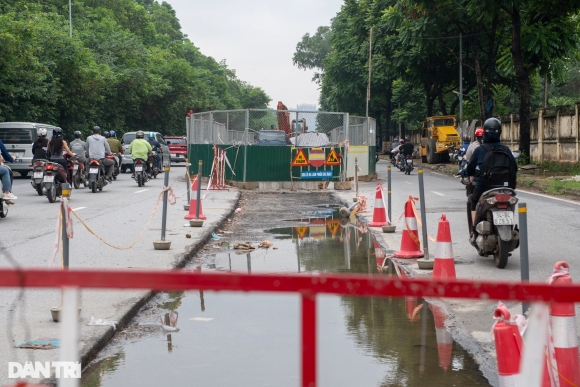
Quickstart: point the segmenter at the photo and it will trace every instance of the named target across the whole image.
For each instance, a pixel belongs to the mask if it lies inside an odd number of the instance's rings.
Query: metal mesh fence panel
[[[375,136],[376,130],[376,122],[374,119],[365,117],[349,116],[349,131],[348,136],[350,145],[357,145],[376,146],[376,140]]]

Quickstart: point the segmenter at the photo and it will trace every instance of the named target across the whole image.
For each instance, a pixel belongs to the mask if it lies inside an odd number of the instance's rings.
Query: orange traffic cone
[[[517,325],[510,321],[511,317],[510,312],[503,306],[499,306],[494,312],[494,317],[500,319],[493,328],[496,350],[498,370],[499,382],[499,386],[514,386],[518,385],[518,379],[520,371],[520,363],[523,350],[523,342]]]
[[[378,227],[387,226],[389,223],[387,219],[387,215],[382,193],[382,186],[380,182],[377,184],[375,202],[372,222],[368,223],[368,226],[373,227]]]
[[[448,221],[445,214],[442,214],[438,227],[433,273],[433,279],[451,279],[455,280],[456,276],[453,253],[449,222]]]
[[[574,303],[552,303],[550,307],[550,324],[552,333],[552,337],[559,378],[560,386],[573,385],[580,386],[580,380],[579,357],[578,338],[576,324],[575,307]],[[563,261],[559,261],[554,266],[554,272],[549,280],[549,284],[566,285],[572,285],[572,280],[569,274],[569,265]]]
[[[196,213],[197,199],[191,199],[190,201],[189,212],[184,218],[188,220],[194,219],[198,219],[196,218]],[[195,193],[195,195],[197,194],[198,184],[199,184],[198,179],[195,179],[192,185],[191,192]],[[202,201],[200,197],[200,200],[199,219],[204,220],[208,218],[203,214],[202,205]]]
[[[433,314],[435,324],[437,345],[438,347],[439,363],[443,370],[447,371],[451,365],[453,340],[451,334],[445,329],[445,315],[440,307],[430,304],[428,305]]]
[[[423,252],[420,248],[420,242],[418,238],[417,220],[415,217],[411,200],[410,198],[405,205],[405,227],[402,232],[402,237],[400,250],[395,253],[393,257],[400,258],[420,258],[424,256]]]

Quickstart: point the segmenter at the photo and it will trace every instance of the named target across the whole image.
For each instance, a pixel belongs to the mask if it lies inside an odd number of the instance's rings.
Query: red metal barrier
[[[548,302],[580,302],[580,285],[550,285],[543,283],[515,283],[458,280],[454,281],[389,277],[377,275],[327,275],[237,274],[229,273],[203,274],[192,271],[146,271],[44,270],[33,269],[29,270],[0,270],[0,287],[28,287],[39,288],[72,287],[100,289],[144,289],[157,291],[182,290],[251,291],[284,292],[296,292],[302,294],[302,387],[316,387],[316,294],[320,293],[356,296],[402,297],[406,296],[495,300],[541,301]]]

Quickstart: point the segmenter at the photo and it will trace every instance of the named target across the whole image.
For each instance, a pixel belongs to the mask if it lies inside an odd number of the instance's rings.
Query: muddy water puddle
[[[300,386],[300,301],[298,296],[263,293],[221,292],[169,292],[157,295],[83,374],[82,387],[101,387],[150,385],[253,386]],[[454,342],[444,327],[444,317],[437,307],[419,299],[345,297],[324,295],[317,297],[318,386],[489,386],[470,355]],[[286,222],[264,219],[261,230],[239,231],[246,224],[243,220],[232,222],[231,230],[221,234],[222,238],[212,240],[188,269],[194,270],[246,273],[363,273],[392,276],[399,272],[389,260],[385,261],[383,253],[363,224],[341,224],[334,212],[316,214],[323,209],[312,206],[310,212],[304,211]],[[258,245],[258,239],[272,242],[271,248],[246,251],[232,249],[235,244],[242,241]],[[274,222],[284,227],[266,227]],[[173,310],[172,321],[167,318]]]

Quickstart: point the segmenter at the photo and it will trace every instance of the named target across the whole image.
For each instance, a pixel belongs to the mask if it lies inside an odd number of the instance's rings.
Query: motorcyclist
[[[70,143],[69,147],[77,156],[80,162],[84,163],[85,165],[86,159],[86,144],[81,138],[82,135],[80,131],[75,131],[74,134],[74,140]]]
[[[155,139],[155,133],[151,132],[150,131],[148,140],[154,152],[156,152],[156,160],[157,168],[161,173],[161,157],[160,152],[161,154],[162,150],[160,143],[156,140]]]
[[[87,137],[86,146],[87,151],[89,159],[95,159],[99,160],[102,165],[106,167],[106,180],[111,183],[112,181],[112,175],[114,167],[114,161],[106,158],[106,155],[111,153],[111,150],[107,141],[105,137],[101,136],[101,130],[99,126],[95,126],[93,129],[93,135]]]
[[[465,158],[468,163],[474,151],[477,147],[483,143],[483,140],[484,132],[483,128],[477,128],[475,132],[475,141],[471,142],[465,154]]]
[[[153,149],[149,142],[144,139],[144,131],[137,131],[135,140],[130,143],[129,150],[132,156],[133,161],[135,165],[136,159],[141,159],[145,161],[146,171],[149,175],[151,172],[149,169],[149,163],[147,163],[148,155]],[[135,177],[135,172],[133,168],[133,175],[130,177]]]
[[[33,156],[32,161],[39,159],[47,159],[47,152],[46,154],[48,148],[47,129],[43,128],[39,128],[37,131],[37,136],[38,136],[37,140],[33,142],[32,148]]]
[[[70,156],[76,155],[71,151],[66,142],[63,138],[63,131],[61,127],[57,127],[53,129],[53,134],[51,139],[48,143],[48,148],[49,160],[62,166],[62,169],[59,169],[59,173],[62,179],[65,184],[67,181],[68,169],[68,162],[65,158],[64,152],[66,151]]]
[[[401,158],[396,158],[401,154],[400,149],[400,148],[405,142],[404,138],[400,138],[399,142],[396,147],[395,147],[393,152],[395,160],[395,166],[398,159],[399,163],[401,162]]]
[[[3,197],[4,201],[8,204],[13,204],[17,197],[11,193],[12,185],[12,180],[11,171],[8,167],[3,165],[3,159],[13,164],[14,160],[5,147],[2,141],[0,139],[0,179],[2,183],[4,196]]]
[[[483,177],[480,173],[486,155],[488,151],[485,146],[477,146],[470,156],[470,160],[466,168],[463,173],[463,177],[470,176],[476,176],[476,185],[471,196],[471,213],[473,225],[472,234],[475,230],[475,210],[478,202],[484,190],[484,184]],[[492,144],[494,148],[500,147],[513,159],[514,165],[516,161],[510,149],[505,145],[501,144],[500,137],[502,131],[501,122],[496,118],[490,118],[485,121],[483,128],[483,144]]]
[[[123,148],[121,142],[116,138],[116,134],[115,131],[110,131],[107,140],[109,144],[112,153],[116,156],[118,163],[119,168],[120,168],[122,160]]]

